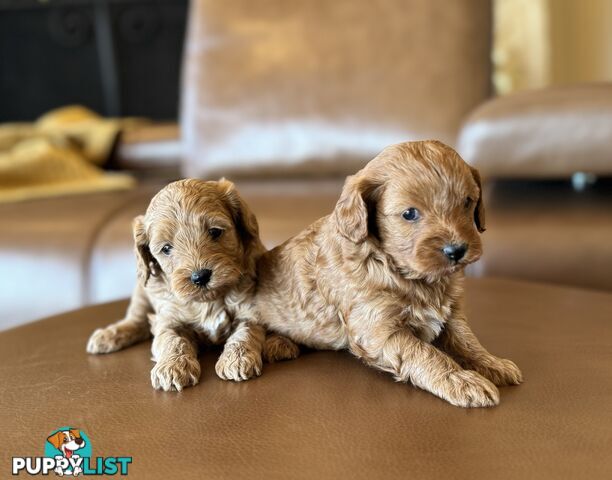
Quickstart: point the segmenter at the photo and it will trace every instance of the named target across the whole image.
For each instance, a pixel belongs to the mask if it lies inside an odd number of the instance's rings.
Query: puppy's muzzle
[[[203,287],[207,285],[211,278],[212,274],[212,270],[208,269],[203,269],[192,272],[190,279],[193,284],[199,287]]]
[[[451,244],[445,246],[442,250],[444,254],[447,258],[453,262],[458,262],[464,257],[467,250],[467,244],[461,244],[459,245],[455,244]]]

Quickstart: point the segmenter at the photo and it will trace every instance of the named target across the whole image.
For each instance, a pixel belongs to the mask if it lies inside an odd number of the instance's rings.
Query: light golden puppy
[[[482,407],[496,405],[499,401],[498,385],[519,384],[522,380],[521,372],[513,362],[493,356],[483,348],[469,327],[462,307],[463,269],[481,256],[480,232],[484,231],[484,211],[478,172],[466,164],[452,148],[435,141],[398,144],[387,148],[356,175],[348,177],[341,196],[332,214],[319,220],[300,234],[264,255],[258,262],[256,302],[261,321],[269,328],[296,341],[318,349],[347,349],[371,366],[392,373],[396,380],[411,383],[459,407]]]
[[[241,381],[261,373],[265,333],[261,326],[253,323],[254,310],[251,299],[254,286],[256,260],[265,250],[260,240],[256,218],[249,210],[232,183],[224,180],[217,182],[188,179],[172,183],[161,190],[152,200],[144,216],[136,217],[133,224],[139,279],[124,319],[94,332],[88,342],[87,351],[92,354],[113,352],[145,339],[153,334],[152,352],[155,365],[151,372],[151,382],[156,389],[181,391],[186,386],[198,384],[201,365],[198,360],[198,343],[226,344],[215,367],[220,378]],[[266,352],[271,361],[297,355],[297,347],[288,340],[273,336]]]

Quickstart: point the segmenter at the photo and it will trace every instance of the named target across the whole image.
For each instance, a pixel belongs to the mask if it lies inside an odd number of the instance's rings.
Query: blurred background
[[[235,181],[259,218],[262,237],[268,248],[282,242],[333,208],[345,176],[358,170],[389,143],[434,138],[447,142],[483,174],[487,215],[484,256],[468,273],[475,276],[500,276],[600,290],[612,290],[612,3],[608,0],[285,0],[0,0],[0,330],[81,306],[128,297],[135,281],[130,220],[144,211],[152,195],[167,182],[186,176],[215,179],[223,175]]]

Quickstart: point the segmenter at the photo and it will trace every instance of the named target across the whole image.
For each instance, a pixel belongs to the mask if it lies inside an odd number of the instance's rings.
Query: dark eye
[[[469,197],[467,197],[464,203],[464,208],[468,209],[469,208],[471,207],[473,203],[473,199]]]
[[[162,247],[161,252],[165,255],[170,255],[171,252],[173,248],[172,245],[168,244],[166,244]]]
[[[210,228],[208,232],[212,239],[218,239],[223,233],[223,229],[214,227],[212,228]]]
[[[406,220],[412,222],[418,220],[420,217],[420,213],[416,208],[412,207],[406,210],[402,213],[402,217]]]

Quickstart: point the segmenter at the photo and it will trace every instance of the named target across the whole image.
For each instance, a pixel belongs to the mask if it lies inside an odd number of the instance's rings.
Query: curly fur
[[[521,372],[511,361],[499,359],[486,351],[469,328],[462,306],[463,268],[480,257],[482,250],[480,234],[484,229],[484,210],[478,172],[466,164],[453,149],[435,140],[400,144],[389,147],[355,175],[347,178],[342,194],[332,214],[317,221],[301,233],[261,257],[258,263],[256,301],[260,320],[270,329],[303,344],[320,349],[347,349],[371,366],[391,373],[396,380],[411,383],[460,407],[492,406],[500,402],[497,386],[522,382]],[[450,244],[467,244],[466,255],[456,262],[444,255],[443,248]],[[417,208],[422,217],[415,221],[408,221],[401,215],[410,207]]]
[[[225,180],[209,182],[190,179],[172,183],[160,191],[152,200],[145,215],[134,218],[133,227],[138,269],[138,281],[125,318],[93,333],[87,345],[88,353],[108,353],[124,348],[153,335],[152,352],[156,364],[151,372],[151,383],[156,389],[181,391],[184,387],[197,384],[200,376],[200,364],[197,357],[199,344],[226,344],[215,371],[223,379],[241,381],[260,374],[265,337],[265,330],[254,322],[253,294],[256,260],[265,250],[260,240],[257,222],[232,183]],[[213,273],[204,287],[194,284],[191,279],[192,273],[206,268]],[[172,246],[168,252],[163,251],[166,245]],[[214,229],[223,233],[213,236]],[[270,342],[276,342],[274,335]]]

